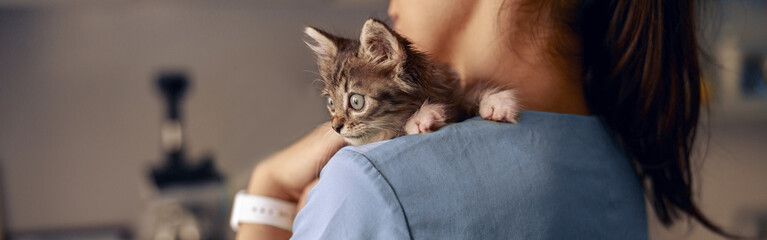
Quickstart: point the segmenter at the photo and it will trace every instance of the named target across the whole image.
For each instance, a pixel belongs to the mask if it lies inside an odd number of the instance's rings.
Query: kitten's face
[[[401,91],[385,73],[369,73],[364,70],[368,66],[359,66],[361,68],[338,69],[338,74],[324,74],[327,81],[322,93],[327,99],[327,107],[332,119],[332,127],[351,144],[356,145],[393,138],[401,134],[404,123],[401,119],[406,119],[412,112],[405,111],[399,104],[403,104],[395,99],[404,97],[405,92]]]
[[[358,145],[393,138],[404,134],[403,129],[408,117],[414,113],[418,106],[412,99],[414,86],[401,79],[402,64],[405,60],[405,51],[391,31],[380,22],[368,21],[365,25],[360,41],[339,38],[312,28],[307,28],[306,33],[317,43],[309,45],[317,54],[320,73],[324,86],[322,93],[327,102],[326,106],[332,118],[332,128],[353,145]]]

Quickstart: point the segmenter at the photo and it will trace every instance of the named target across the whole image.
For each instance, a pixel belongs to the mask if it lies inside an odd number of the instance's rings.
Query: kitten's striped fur
[[[413,49],[410,42],[379,21],[371,19],[365,23],[359,40],[345,39],[311,27],[306,28],[305,33],[314,41],[306,44],[317,54],[321,79],[324,84],[322,95],[328,98],[328,109],[332,116],[332,127],[352,145],[359,145],[409,134],[433,131],[447,123],[454,122],[470,113],[476,113],[483,100],[494,94],[505,92],[509,99],[502,103],[508,110],[505,115],[496,113],[501,121],[515,121],[518,110],[511,91],[487,87],[474,87],[469,90],[462,89],[458,80],[447,67],[430,61],[426,55]],[[489,106],[491,111],[486,119],[492,119],[492,110],[501,111],[496,106]],[[359,104],[361,98],[363,103]]]

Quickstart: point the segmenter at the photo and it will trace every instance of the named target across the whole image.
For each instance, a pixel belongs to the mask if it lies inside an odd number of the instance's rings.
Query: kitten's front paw
[[[406,123],[405,128],[407,134],[415,134],[433,132],[446,125],[446,113],[443,105],[435,104],[424,103],[421,107]]]
[[[513,90],[506,90],[487,94],[485,94],[480,101],[479,114],[483,119],[501,122],[518,123],[519,105]]]

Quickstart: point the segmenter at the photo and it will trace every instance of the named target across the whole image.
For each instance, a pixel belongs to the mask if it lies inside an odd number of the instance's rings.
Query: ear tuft
[[[393,31],[388,28],[384,23],[373,19],[369,19],[365,23],[362,29],[360,39],[361,47],[361,51],[374,61],[380,63],[398,63],[405,60],[405,50],[403,45]]]
[[[318,58],[326,60],[336,56],[338,51],[338,47],[334,40],[333,41],[333,36],[320,30],[316,29],[312,27],[306,27],[304,31],[305,34],[313,40],[305,42],[308,46],[318,57]]]

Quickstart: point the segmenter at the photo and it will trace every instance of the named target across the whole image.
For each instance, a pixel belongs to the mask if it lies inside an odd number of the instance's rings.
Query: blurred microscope
[[[206,155],[199,159],[192,159],[187,156],[185,151],[181,109],[182,101],[191,84],[186,74],[182,72],[167,72],[159,75],[156,82],[157,87],[165,102],[167,112],[161,126],[161,147],[165,155],[161,165],[153,168],[148,176],[152,185],[148,195],[146,211],[142,214],[137,225],[137,239],[167,240],[200,240],[227,239],[230,233],[227,229],[227,219],[230,206],[229,200],[226,195],[223,175],[216,170],[213,155]]]

